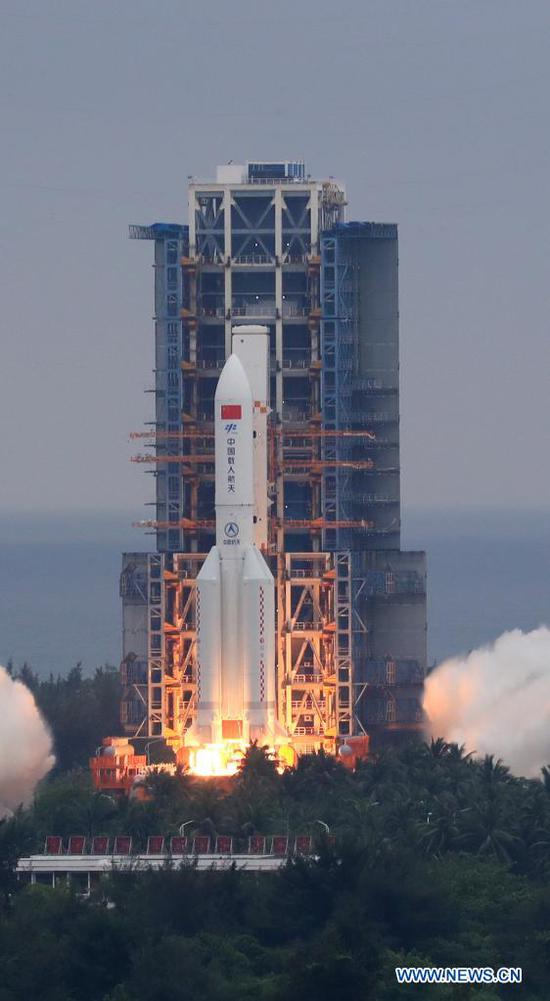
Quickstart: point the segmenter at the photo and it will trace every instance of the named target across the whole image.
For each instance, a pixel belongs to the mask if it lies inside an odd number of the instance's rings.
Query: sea
[[[63,674],[79,663],[86,674],[103,664],[118,665],[121,655],[121,619],[118,581],[122,551],[137,551],[153,548],[153,538],[132,527],[130,513],[82,512],[67,514],[0,514],[0,664],[11,660],[16,667],[28,662],[40,676]],[[542,624],[550,625],[550,519],[546,511],[460,510],[413,510],[403,511],[403,548],[427,550],[428,562],[428,646],[431,665],[489,643],[505,631],[516,628],[530,630]]]

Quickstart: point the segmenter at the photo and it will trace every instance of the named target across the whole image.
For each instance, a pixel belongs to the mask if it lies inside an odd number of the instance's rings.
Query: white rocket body
[[[269,344],[266,328],[237,328],[233,334],[233,351],[222,371],[215,394],[215,476],[216,544],[209,553],[197,578],[197,714],[191,737],[192,741],[201,745],[217,744],[225,740],[237,740],[244,744],[256,739],[274,744],[278,727],[275,718],[275,617],[273,576],[258,546],[267,542],[267,403]],[[252,381],[258,398],[253,396]]]

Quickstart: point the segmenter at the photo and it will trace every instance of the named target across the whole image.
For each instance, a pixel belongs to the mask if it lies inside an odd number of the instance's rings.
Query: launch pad
[[[349,553],[287,552],[278,557],[269,553],[264,557],[276,580],[277,604],[275,639],[277,654],[277,720],[289,736],[277,750],[277,757],[292,765],[299,755],[321,749],[334,754],[339,744],[349,742],[353,707],[350,682],[352,613],[351,592],[351,559]],[[141,749],[164,738],[182,763],[188,762],[190,751],[185,735],[192,730],[197,704],[197,627],[196,614],[199,571],[205,559],[205,553],[149,554],[136,566],[130,566],[123,577],[127,623],[134,608],[139,615],[146,606],[150,627],[148,636],[149,662],[145,666],[131,656],[122,662],[123,721],[130,740]],[[148,706],[148,716],[136,719],[131,710]]]
[[[333,754],[352,737],[351,647],[352,643],[351,554],[319,551],[323,519],[312,525],[319,537],[309,552],[284,552],[284,535],[271,511],[282,464],[288,469],[297,462],[311,466],[320,439],[331,433],[304,427],[283,433],[269,417],[269,329],[260,325],[234,326],[231,353],[219,377],[214,399],[214,420],[207,428],[193,427],[179,435],[177,447],[189,450],[189,459],[211,464],[215,490],[215,544],[209,553],[147,554],[146,572],[129,562],[120,582],[127,615],[134,596],[138,604],[147,595],[149,667],[144,677],[132,657],[122,663],[122,682],[133,698],[122,701],[123,711],[140,700],[150,713],[130,738],[147,743],[163,737],[181,763],[197,776],[229,776],[236,773],[247,746],[255,740],[283,766],[293,765],[300,754],[322,749]],[[374,437],[371,432],[348,432],[353,435]]]
[[[130,437],[143,443],[142,453],[133,457],[154,483],[154,514],[138,524],[154,535],[153,552],[124,552],[120,582],[123,617],[121,725],[124,735],[153,761],[156,741],[168,744],[180,759],[206,745],[210,762],[234,739],[245,746],[252,732],[278,753],[287,745],[295,756],[319,749],[334,753],[369,734],[375,743],[400,739],[422,727],[421,693],[426,659],[426,585],[424,553],[401,550],[400,523],[398,251],[395,224],[344,221],[345,190],[336,181],[311,179],[300,162],[220,166],[215,179],[191,180],[188,189],[188,222],[130,227],[130,238],[154,243],[155,358],[152,420]],[[210,583],[199,575],[213,548],[221,549],[215,509],[215,390],[231,352],[240,355],[255,402],[267,404],[254,409],[254,449],[267,448],[267,487],[260,495],[254,482],[254,544],[263,563],[254,560],[255,590],[270,591],[269,573],[274,580],[275,718],[288,743],[280,745],[257,730],[245,702],[259,701],[242,691],[243,713],[225,705],[225,693],[210,700],[220,706],[209,719],[204,697],[201,713],[208,732],[197,737],[202,596]],[[269,333],[269,365],[253,369],[232,342],[239,323],[265,326]],[[233,654],[223,642],[224,672],[248,679],[249,650]],[[223,589],[230,562],[217,554],[209,562]]]
[[[270,511],[277,480],[274,443],[276,427],[269,423],[269,330],[259,324],[233,327],[232,351],[219,377],[214,400],[214,421],[208,435],[214,469],[216,540],[209,553],[147,554],[146,579],[130,563],[121,581],[126,610],[133,595],[139,603],[147,595],[149,666],[146,677],[140,676],[137,662],[128,657],[122,665],[123,686],[132,690],[134,701],[122,702],[123,709],[135,703],[135,695],[149,708],[149,715],[130,737],[135,744],[147,746],[159,738],[173,749],[177,761],[198,776],[230,776],[236,774],[247,747],[253,740],[266,749],[282,767],[294,764],[299,754],[321,749],[334,753],[351,735],[350,653],[351,647],[351,589],[349,553],[279,552],[280,534]],[[294,665],[291,672],[281,670],[281,664]],[[295,453],[296,437],[291,435],[290,448]]]
[[[322,749],[333,754],[342,746],[347,761],[367,752],[368,736],[353,737],[351,560],[350,552],[283,552],[279,548],[284,537],[270,511],[277,484],[276,427],[269,423],[269,330],[259,324],[233,327],[232,351],[220,375],[215,393],[213,428],[190,430],[191,442],[197,433],[214,442],[214,454],[200,457],[214,463],[216,541],[209,553],[147,554],[147,580],[139,580],[136,568],[129,564],[121,582],[127,610],[132,596],[148,598],[149,668],[143,693],[133,659],[122,662],[122,681],[150,710],[145,733],[139,726],[131,739],[149,744],[159,738],[174,750],[177,762],[199,777],[228,777],[235,774],[251,741],[266,749],[281,768],[294,765],[299,755]],[[315,436],[308,428],[280,437],[281,461],[307,450]],[[346,432],[363,436],[372,432]]]

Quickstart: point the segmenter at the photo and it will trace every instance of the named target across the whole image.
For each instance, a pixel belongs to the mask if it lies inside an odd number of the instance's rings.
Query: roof
[[[130,239],[140,239],[153,240],[169,238],[180,239],[188,235],[188,226],[174,223],[168,223],[158,222],[148,226],[134,225],[129,225],[129,235]]]
[[[351,221],[346,223],[338,223],[331,231],[326,231],[326,235],[341,235],[345,237],[356,238],[377,238],[396,239],[398,234],[398,228],[396,223],[383,223],[368,221]]]
[[[191,866],[200,870],[227,869],[233,866],[254,871],[275,871],[287,863],[289,856],[265,855],[205,853],[201,855],[178,855],[174,856],[141,854],[136,856],[107,855],[103,856],[58,856],[36,855],[24,857],[18,860],[16,871],[19,874],[25,873],[50,875],[56,873],[106,873],[123,870],[134,871],[138,870],[163,869],[170,865],[176,868]]]

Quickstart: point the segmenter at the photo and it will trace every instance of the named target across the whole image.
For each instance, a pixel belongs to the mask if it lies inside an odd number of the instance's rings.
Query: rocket
[[[197,577],[196,627],[197,631],[197,712],[190,737],[194,744],[208,745],[235,740],[242,746],[255,739],[274,745],[277,734],[275,695],[275,624],[274,579],[259,547],[267,538],[267,450],[266,446],[269,339],[266,327],[240,327],[233,330],[233,352],[227,360],[220,376],[214,398],[216,543],[208,554]]]

